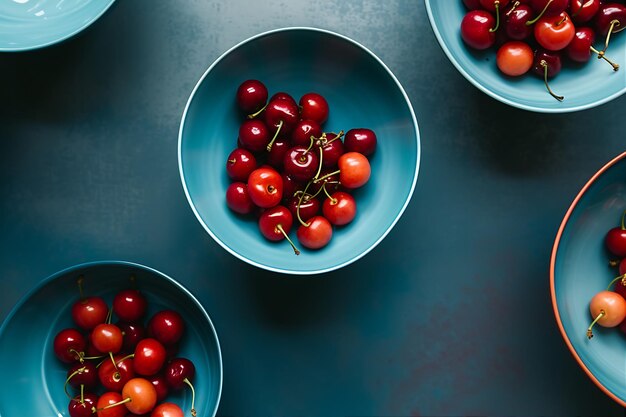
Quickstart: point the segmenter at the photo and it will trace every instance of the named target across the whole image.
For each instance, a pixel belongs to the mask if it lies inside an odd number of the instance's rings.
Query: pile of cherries
[[[336,132],[324,131],[323,126],[329,115],[329,104],[323,96],[313,92],[305,94],[297,101],[286,92],[278,92],[268,99],[268,88],[260,81],[251,79],[243,82],[237,89],[236,100],[238,107],[245,118],[239,126],[237,147],[227,156],[226,171],[232,181],[226,191],[226,205],[236,213],[257,215],[260,233],[271,242],[287,239],[297,256],[300,252],[288,235],[296,220],[299,224],[296,233],[299,244],[310,249],[318,249],[327,245],[332,238],[333,226],[342,226],[351,222],[357,214],[356,202],[350,191],[366,184],[370,178],[371,168],[368,157],[374,153],[377,143],[377,136],[371,129],[359,128]]]
[[[82,296],[82,277],[79,282],[81,297],[72,305],[71,314],[76,327],[62,329],[56,334],[53,344],[54,353],[61,362],[69,364],[64,389],[69,399],[68,409],[70,417],[128,417],[150,413],[150,417],[184,417],[182,409],[176,403],[166,401],[169,392],[187,387],[192,391],[191,416],[197,416],[194,407],[195,391],[191,382],[195,373],[195,367],[189,359],[175,356],[186,325],[180,314],[173,310],[161,310],[152,315],[144,325],[148,302],[143,293],[133,287],[118,292],[113,298],[111,310],[101,296]],[[117,320],[114,325],[111,319],[115,316]]]
[[[625,223],[626,211],[622,214],[621,223],[619,226],[611,228],[605,236],[604,241],[606,248],[613,258],[609,262],[610,266],[618,268],[618,276],[609,283],[606,290],[601,291],[594,296],[590,302],[590,312],[593,320],[587,330],[587,338],[593,338],[592,328],[596,324],[606,327],[618,327],[622,332],[626,333],[626,227]]]
[[[555,76],[561,71],[564,61],[568,59],[577,63],[587,63],[593,55],[608,62],[616,72],[620,67],[605,55],[612,35],[626,29],[626,7],[623,0],[606,1],[602,0],[462,0],[468,11],[461,23],[461,36],[465,43],[475,49],[481,50],[497,47],[496,63],[501,72],[509,76],[520,76],[531,71],[543,78],[547,90],[555,99],[562,101],[564,97],[553,93],[548,83],[548,79]],[[603,47],[597,50],[593,45],[597,37],[602,39]]]

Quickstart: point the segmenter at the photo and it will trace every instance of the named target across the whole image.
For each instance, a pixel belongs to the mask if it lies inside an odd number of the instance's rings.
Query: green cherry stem
[[[604,47],[598,54],[601,58],[604,54],[608,48],[611,36],[612,33],[616,33],[622,30],[623,30],[623,28],[619,30],[615,31],[613,30],[615,26],[620,26],[620,22],[616,19],[615,19],[610,22],[610,26],[606,37]]]
[[[281,224],[276,225],[276,230],[278,230],[285,238],[289,243],[293,249],[296,256],[300,254],[300,252],[295,245],[288,235],[285,231]],[[193,404],[193,400],[192,399],[192,404]],[[187,380],[185,377],[185,381]],[[193,386],[192,389],[193,391]],[[193,405],[192,406],[193,409]]]
[[[309,227],[310,223],[307,223],[303,221],[300,215],[300,207],[302,203],[304,197],[312,181],[309,181],[305,187],[305,188],[299,198],[298,205],[297,203],[296,210],[296,216],[298,220],[303,226],[308,227]]]
[[[194,404],[195,404],[195,389],[187,377],[183,381],[189,386],[192,392],[191,408],[190,412],[193,417],[196,417],[197,415]],[[299,254],[299,250],[296,254],[297,255]],[[295,251],[295,246],[294,249]]]
[[[64,384],[64,391],[66,395],[67,395],[69,399],[72,399],[72,397],[69,393],[67,389],[67,387],[71,379],[78,374],[82,373],[85,369],[84,365],[83,367],[76,369],[73,373],[68,376]],[[83,384],[82,383],[81,386],[81,390],[83,386]]]
[[[340,170],[336,170],[336,171],[329,173],[321,177],[317,178],[313,180],[313,183],[316,183],[325,179],[332,176],[332,175],[339,174],[340,172]]]
[[[544,69],[544,82],[548,92],[549,92],[552,97],[559,101],[563,101],[564,97],[562,96],[556,95],[551,89],[548,82],[548,65],[546,61],[541,59],[540,64]]]
[[[535,19],[530,20],[525,23],[528,27],[529,26],[537,22],[545,13],[550,4],[554,1],[553,0],[549,0],[543,9],[539,14],[539,15],[534,18]]]
[[[325,187],[326,183],[324,183],[321,188],[322,188],[327,197],[331,200],[331,204],[333,205],[337,204],[337,199],[332,197],[326,189]]]
[[[283,120],[280,120],[276,131],[273,137],[269,143],[268,144],[266,148],[267,151],[270,152],[273,145],[273,144],[277,138],[280,131],[283,125]]]
[[[269,103],[268,101],[259,111],[258,109],[258,111],[248,115],[247,116],[248,119],[252,119],[254,118],[264,111]]]
[[[489,32],[494,33],[492,32],[496,32],[499,27],[500,22],[499,11],[500,0],[495,0],[494,3],[496,18],[496,23],[494,28],[489,29]]]
[[[318,178],[321,172],[323,161],[323,151],[322,147],[319,147],[319,162],[318,169],[313,179],[315,179],[314,180]]]
[[[592,328],[602,317],[606,315],[605,311],[603,310],[602,309],[596,318],[595,318],[588,328],[586,334],[588,338],[589,339],[593,338]]]
[[[615,278],[611,281],[607,287],[607,291],[610,291],[611,287],[618,281],[621,281],[622,286],[626,286],[626,273]]]
[[[626,211],[626,209],[622,215],[621,220],[621,230],[626,230],[625,223]]]
[[[599,59],[603,59],[607,62],[612,66],[614,71],[618,71],[620,66],[619,65],[619,64],[613,62],[607,58],[604,52],[598,50],[592,46],[591,45],[590,49],[592,52],[597,54],[597,58]]]

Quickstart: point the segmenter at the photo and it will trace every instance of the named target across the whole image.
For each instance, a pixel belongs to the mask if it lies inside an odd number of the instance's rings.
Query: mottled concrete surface
[[[98,22],[76,38],[48,49],[25,53],[0,55],[0,256],[0,318],[4,318],[22,295],[37,281],[62,268],[87,260],[124,259],[147,264],[177,278],[203,302],[216,324],[223,348],[225,378],[219,416],[271,416],[624,415],[622,410],[590,382],[567,351],[555,324],[550,303],[548,270],[551,247],[563,214],[582,185],[602,164],[624,149],[624,97],[593,110],[567,115],[541,115],[514,109],[489,98],[465,81],[442,53],[430,28],[423,2],[387,1],[180,1],[119,0]],[[286,26],[316,26],[348,35],[377,53],[403,84],[414,106],[422,136],[422,163],[416,194],[398,225],[374,251],[353,265],[324,276],[292,279],[254,268],[230,256],[203,231],[188,206],[179,179],[176,153],[178,128],[184,104],[199,75],[225,50],[255,33]]]

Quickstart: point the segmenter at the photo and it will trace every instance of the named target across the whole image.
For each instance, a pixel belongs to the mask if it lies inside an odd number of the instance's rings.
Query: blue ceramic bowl
[[[623,153],[606,165],[588,181],[576,198],[567,212],[556,237],[551,258],[551,294],[555,316],[563,337],[575,359],[591,379],[609,396],[626,408],[626,337],[619,329],[594,326],[594,339],[587,340],[586,330],[592,319],[589,310],[589,302],[596,293],[607,288],[611,280],[618,275],[617,270],[608,266],[609,255],[604,246],[604,237],[609,229],[618,226],[623,212],[626,208],[626,153]]]
[[[26,51],[54,44],[75,35],[93,23],[113,4],[114,0],[5,0],[0,2],[0,51]]]
[[[554,92],[566,98],[560,103],[547,93],[542,78],[530,73],[520,77],[507,77],[498,70],[495,59],[495,48],[484,51],[476,51],[466,46],[460,37],[460,25],[466,10],[461,0],[425,0],[430,23],[441,47],[452,63],[463,76],[482,91],[494,98],[512,106],[531,111],[550,113],[570,112],[590,108],[607,102],[626,92],[626,37],[622,32],[613,36],[606,55],[623,67],[615,73],[610,65],[593,57],[586,65],[564,64],[562,71],[549,82]],[[602,40],[598,39],[596,47],[601,48]]]
[[[52,344],[56,333],[65,327],[75,327],[71,317],[71,306],[78,298],[77,277],[84,276],[84,294],[102,296],[110,306],[113,297],[116,292],[129,286],[129,277],[134,275],[137,288],[143,292],[148,301],[148,314],[167,308],[176,310],[184,317],[186,328],[180,347],[179,355],[191,359],[195,365],[196,408],[201,416],[214,416],[217,410],[222,388],[222,365],[220,348],[216,332],[207,313],[193,295],[171,278],[157,271],[144,266],[125,262],[112,261],[82,264],[59,272],[44,280],[17,304],[0,328],[0,366],[3,376],[3,388],[0,392],[0,416],[5,417],[36,416],[41,417],[53,417],[68,416],[68,399],[64,392],[67,365],[60,362],[54,354]],[[191,405],[191,395],[186,391],[173,394],[167,397],[187,411]]]
[[[412,195],[416,183],[420,158],[420,144],[417,122],[407,95],[389,69],[371,52],[354,41],[340,35],[323,30],[307,28],[287,28],[260,34],[233,47],[216,60],[203,75],[191,94],[182,119],[179,136],[179,165],[182,182],[189,202],[200,223],[215,240],[232,254],[253,265],[273,271],[295,274],[314,274],[337,269],[358,259],[374,248],[390,231],[405,209]],[[370,182],[354,193],[358,208],[357,216],[351,224],[336,229],[329,245],[316,251],[302,249],[301,256],[294,256],[287,242],[271,243],[260,234],[255,219],[236,215],[226,207],[225,192],[230,182],[225,170],[227,156],[236,146],[238,130],[242,117],[236,107],[235,94],[240,83],[247,79],[259,79],[265,83],[271,94],[284,90],[296,99],[310,91],[321,93],[329,101],[330,115],[324,127],[328,131],[364,127],[372,128],[378,136],[377,150],[371,159],[372,173]],[[297,221],[291,234],[294,238]]]

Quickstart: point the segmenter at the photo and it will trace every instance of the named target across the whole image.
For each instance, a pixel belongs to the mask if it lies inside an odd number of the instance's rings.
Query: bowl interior
[[[157,311],[168,308],[178,311],[184,318],[186,327],[178,355],[192,360],[196,368],[194,383],[196,390],[196,408],[201,415],[213,416],[217,409],[221,391],[222,371],[220,351],[216,333],[206,313],[194,297],[173,280],[151,269],[128,263],[97,263],[80,266],[61,272],[47,280],[25,297],[11,313],[0,330],[0,365],[5,376],[4,389],[0,390],[0,414],[4,417],[31,415],[36,416],[66,416],[69,401],[64,392],[67,365],[60,362],[54,354],[52,344],[56,333],[66,327],[75,327],[71,317],[71,306],[78,298],[77,278],[82,275],[84,279],[84,290],[86,295],[100,295],[110,305],[116,292],[129,286],[129,276],[135,276],[137,288],[143,292],[148,301],[148,317]],[[186,410],[191,408],[191,396],[187,390],[177,393],[171,393],[168,398]]]
[[[258,266],[275,271],[295,273],[314,273],[335,269],[364,255],[383,238],[399,218],[410,198],[416,181],[419,162],[419,136],[412,108],[400,85],[383,64],[364,48],[345,38],[319,30],[289,29],[264,34],[243,43],[227,52],[209,69],[192,94],[181,125],[179,152],[181,175],[190,203],[203,226],[223,247],[240,258]],[[302,250],[301,256],[295,256],[286,242],[273,243],[265,240],[259,232],[254,218],[235,215],[225,205],[225,191],[230,181],[225,171],[226,157],[236,146],[239,125],[243,119],[235,106],[235,92],[240,82],[252,78],[264,81],[271,94],[284,90],[298,100],[302,94],[312,91],[325,95],[330,107],[330,116],[324,127],[326,131],[364,127],[374,129],[378,138],[378,147],[371,159],[372,175],[368,184],[354,192],[358,209],[356,219],[346,227],[336,228],[330,245],[318,251]],[[291,235],[295,237],[295,223]]]
[[[36,2],[25,0],[8,0],[0,2],[0,51],[13,51],[33,49],[51,44],[67,38],[77,33],[92,23],[110,7],[114,0],[40,0]]]
[[[626,36],[622,33],[614,34],[606,55],[623,68],[615,72],[609,64],[592,56],[591,60],[586,64],[564,63],[562,71],[550,81],[550,86],[555,92],[566,97],[561,103],[547,94],[542,78],[532,74],[527,74],[521,77],[506,77],[497,68],[495,58],[495,49],[491,48],[485,51],[476,51],[466,46],[460,37],[460,24],[467,11],[461,0],[446,1],[425,0],[431,25],[442,48],[450,60],[467,79],[484,92],[501,101],[519,108],[542,112],[563,112],[580,110],[601,104],[624,93],[626,89]],[[597,38],[595,46],[601,49],[605,39]]]
[[[595,337],[589,341],[586,336],[586,330],[591,320],[589,309],[589,302],[596,293],[606,288],[611,280],[617,275],[617,270],[608,266],[610,257],[604,246],[604,236],[609,229],[618,225],[622,214],[626,206],[626,161],[623,157],[599,176],[584,193],[574,208],[563,230],[556,253],[553,270],[554,297],[565,335],[571,344],[574,353],[598,384],[619,400],[626,401],[626,357],[624,353],[626,346],[626,336],[618,329],[595,326],[594,331]]]

